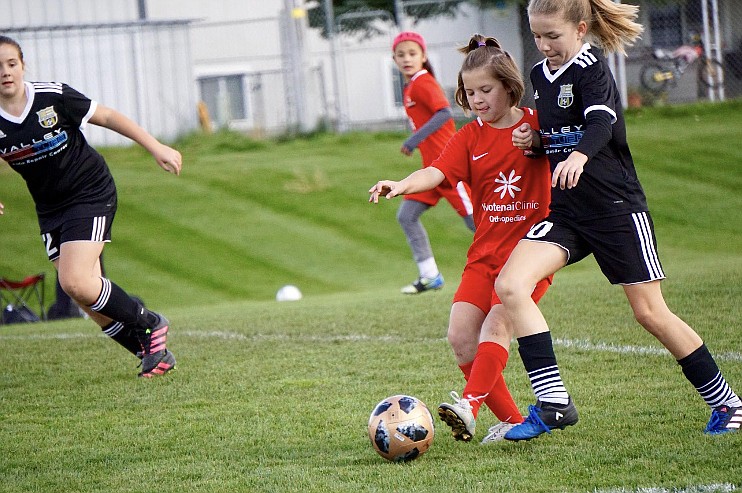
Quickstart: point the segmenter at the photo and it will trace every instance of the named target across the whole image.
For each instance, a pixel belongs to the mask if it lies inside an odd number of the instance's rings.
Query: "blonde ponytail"
[[[634,5],[615,3],[611,0],[530,0],[528,6],[528,15],[536,14],[562,15],[566,21],[576,24],[582,21],[586,22],[588,29],[588,34],[608,53],[616,52],[625,54],[625,47],[633,45],[643,32],[643,26],[636,22],[639,7]]]

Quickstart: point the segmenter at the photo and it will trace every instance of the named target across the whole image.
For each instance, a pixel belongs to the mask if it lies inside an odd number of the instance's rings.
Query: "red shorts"
[[[404,200],[414,200],[431,206],[435,206],[441,198],[445,198],[462,218],[472,214],[473,210],[469,186],[460,181],[458,187],[440,186],[425,192],[410,194],[404,196]]]
[[[484,264],[476,263],[467,264],[462,275],[461,282],[453,298],[453,302],[467,302],[476,306],[482,310],[485,314],[489,312],[493,305],[502,304],[494,289],[495,281],[499,272],[499,268],[495,271],[491,267]],[[548,289],[551,284],[553,277],[542,280],[538,282],[531,296],[534,302],[538,303]]]

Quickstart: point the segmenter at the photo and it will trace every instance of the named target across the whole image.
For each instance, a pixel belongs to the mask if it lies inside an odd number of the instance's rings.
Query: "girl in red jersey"
[[[461,398],[453,391],[454,404],[440,404],[439,415],[451,427],[454,439],[468,441],[475,435],[475,421],[480,407],[484,402],[502,422],[491,428],[481,443],[490,443],[501,439],[506,431],[523,419],[509,392],[502,374],[506,364],[512,331],[494,289],[495,280],[513,248],[529,228],[547,216],[550,197],[550,183],[548,163],[544,157],[528,158],[512,144],[512,130],[525,123],[538,126],[534,110],[516,107],[524,92],[524,84],[517,65],[496,39],[474,35],[461,51],[467,54],[458,78],[456,101],[465,111],[473,111],[478,118],[460,129],[451,139],[440,156],[430,166],[417,171],[400,181],[380,181],[370,189],[370,201],[377,203],[380,195],[389,199],[399,195],[417,193],[435,188],[445,181],[452,183],[465,182],[472,188],[476,229],[460,285],[454,297],[450,315],[448,339],[467,382]],[[537,302],[548,288],[551,279],[544,279],[534,286],[532,297]]]
[[[429,166],[438,156],[455,131],[450,105],[434,76],[426,55],[426,46],[422,36],[414,32],[402,32],[393,41],[393,58],[405,80],[403,100],[413,133],[402,145],[401,152],[409,157],[417,147],[422,155],[423,168]],[[452,186],[445,181],[438,187],[416,194],[406,196],[397,213],[397,218],[406,236],[419,270],[419,278],[400,290],[405,294],[416,294],[427,290],[443,288],[444,280],[438,269],[426,231],[419,217],[443,197],[449,202],[471,230],[474,230],[469,190],[463,185]]]
[[[176,150],[162,144],[137,124],[117,111],[99,104],[65,84],[57,82],[28,82],[24,80],[25,67],[22,50],[18,43],[9,37],[0,36],[0,134],[3,140],[0,157],[24,178],[35,203],[41,235],[49,259],[57,269],[60,286],[101,328],[103,332],[141,360],[141,377],[149,378],[166,373],[175,367],[175,357],[165,346],[170,323],[165,317],[149,310],[102,274],[100,259],[105,243],[111,240],[111,227],[117,207],[117,194],[113,178],[105,161],[87,142],[81,130],[88,123],[108,128],[135,141],[149,151],[159,166],[170,173],[180,174],[182,161],[181,154]],[[0,203],[0,216],[4,210]]]

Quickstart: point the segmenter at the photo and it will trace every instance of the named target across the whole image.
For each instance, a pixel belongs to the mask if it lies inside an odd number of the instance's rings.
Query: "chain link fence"
[[[674,2],[642,2],[640,10],[640,21],[646,29],[640,42],[629,50],[625,63],[626,69],[627,101],[630,105],[692,102],[699,100],[717,101],[739,97],[742,93],[742,30],[739,26],[742,19],[742,6],[739,1],[723,0],[689,0]]]
[[[401,81],[392,63],[376,64],[374,80],[369,77],[368,68],[391,43],[393,36],[401,30],[412,29],[421,33],[428,43],[429,57],[436,71],[436,76],[453,103],[453,93],[461,58],[457,51],[475,33],[496,36],[522,65],[527,85],[530,68],[543,57],[537,50],[531,35],[524,2],[488,2],[486,7],[476,2],[416,0],[396,0],[393,15],[386,11],[364,10],[345,12],[337,16],[334,29],[338,74],[335,95],[338,100],[340,129],[356,128],[397,127],[404,125],[403,110],[401,106]],[[646,30],[636,46],[628,48],[627,57],[610,57],[625,103],[631,106],[682,103],[704,100],[717,101],[739,97],[742,92],[742,2],[735,0],[641,0],[631,2],[640,6],[640,21]],[[381,95],[380,104],[370,111],[364,93]],[[313,14],[321,16],[309,24],[321,28],[326,21],[324,9],[318,7]],[[529,88],[522,104],[533,105],[532,92]],[[393,98],[394,108],[386,107]]]
[[[161,3],[147,3],[154,18],[180,20],[153,22],[135,2],[122,2],[117,9],[87,9],[83,0],[37,0],[28,3],[0,0],[7,8],[1,32],[18,38],[29,53],[29,78],[60,78],[76,85],[91,96],[127,112],[159,136],[170,137],[196,127],[197,103],[202,125],[244,131],[258,137],[333,128],[337,130],[405,129],[407,122],[402,102],[403,81],[391,57],[391,41],[400,30],[416,30],[425,37],[431,64],[458,117],[465,117],[452,100],[462,56],[457,50],[475,33],[495,36],[522,66],[527,86],[529,69],[542,58],[531,36],[524,1],[512,0],[463,1],[395,0],[391,10],[339,9],[334,13],[332,0],[265,0],[276,6],[263,9],[269,15],[251,16],[247,5],[230,17],[194,18],[195,0],[184,0],[182,14]],[[627,103],[649,105],[735,98],[742,95],[742,3],[738,0],[630,0],[640,6],[640,21],[646,29],[642,39],[623,57],[613,57],[615,74]],[[95,142],[113,143],[111,135],[90,133]],[[532,91],[528,88],[523,104],[533,106]],[[55,5],[65,14],[47,15]]]

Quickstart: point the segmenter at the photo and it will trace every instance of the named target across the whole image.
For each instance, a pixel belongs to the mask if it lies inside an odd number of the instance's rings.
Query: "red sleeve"
[[[413,89],[414,91],[413,99],[424,105],[432,114],[442,109],[449,108],[450,104],[442,89],[434,77],[430,74],[426,74],[414,83]]]
[[[439,156],[431,165],[443,172],[446,178],[454,188],[460,181],[470,184],[469,149],[469,145],[470,123],[458,131],[454,135],[448,142]]]

